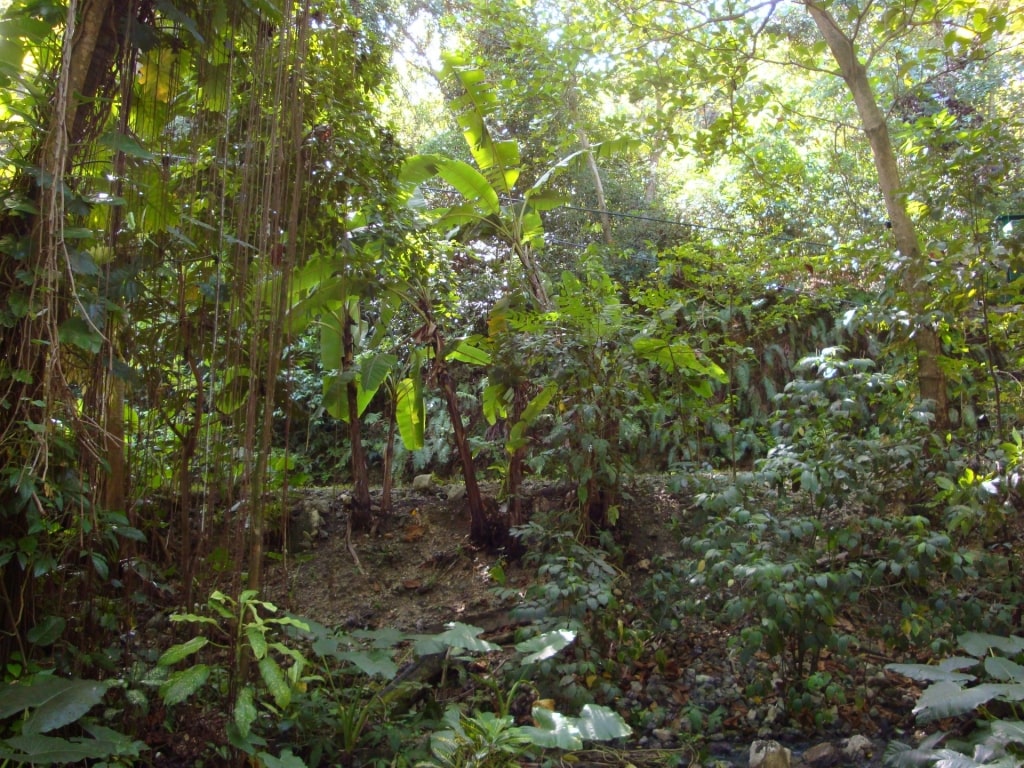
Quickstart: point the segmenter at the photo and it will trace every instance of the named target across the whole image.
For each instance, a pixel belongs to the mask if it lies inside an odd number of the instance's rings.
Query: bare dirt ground
[[[447,498],[460,485],[435,483],[428,492],[405,488],[395,490],[392,513],[375,534],[356,534],[347,542],[344,513],[345,491],[338,489],[318,489],[302,495],[321,510],[320,533],[313,536],[309,549],[268,567],[266,596],[282,607],[330,626],[365,627],[393,626],[399,629],[424,632],[439,631],[449,621],[494,623],[506,607],[495,597],[491,569],[501,563],[507,587],[526,586],[533,573],[497,554],[476,550],[469,543],[469,520],[463,500]],[[674,515],[681,513],[684,502],[649,483],[638,486],[641,495],[634,497],[620,525],[629,541],[628,556],[639,563],[672,546],[668,527]],[[564,492],[547,487],[527,486],[528,506],[546,510],[564,501]],[[493,498],[499,489],[484,484],[482,491]]]

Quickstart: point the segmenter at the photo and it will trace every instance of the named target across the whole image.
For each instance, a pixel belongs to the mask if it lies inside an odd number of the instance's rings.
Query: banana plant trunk
[[[370,488],[365,451],[362,443],[358,404],[358,385],[353,377],[346,384],[348,425],[351,453],[351,467],[353,478],[353,497],[351,515],[352,530],[369,530],[372,523]],[[350,371],[354,368],[354,337],[352,331],[354,320],[351,312],[346,307],[343,322],[342,342],[343,346],[343,370]]]

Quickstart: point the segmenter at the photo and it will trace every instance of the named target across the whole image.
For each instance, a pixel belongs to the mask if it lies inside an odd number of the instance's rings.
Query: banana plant
[[[560,174],[584,166],[588,152],[581,150],[570,154],[553,165],[530,186],[520,190],[517,186],[521,173],[519,148],[515,140],[494,138],[487,121],[497,107],[497,98],[482,71],[457,55],[445,55],[442,78],[455,82],[462,93],[451,103],[476,167],[464,161],[435,154],[421,154],[409,158],[403,166],[399,179],[411,189],[437,177],[451,185],[464,200],[459,204],[426,212],[437,230],[465,241],[492,236],[503,243],[520,263],[531,296],[541,311],[548,311],[553,307],[537,257],[544,242],[544,227],[541,214],[565,204],[566,200],[549,189],[550,182]],[[633,139],[621,138],[590,146],[589,151],[596,158],[609,157],[637,144]]]
[[[367,466],[362,443],[360,417],[383,386],[396,400],[392,412],[403,415],[410,407],[409,388],[402,382],[392,383],[400,358],[385,348],[387,317],[383,316],[375,331],[362,315],[362,300],[376,290],[367,280],[351,276],[346,268],[352,259],[350,254],[340,252],[313,259],[292,277],[292,301],[287,329],[294,334],[315,322],[319,330],[321,363],[323,370],[323,401],[326,413],[348,424],[353,482],[353,527],[361,530],[373,525]],[[401,433],[408,449],[416,449],[415,431],[403,429]],[[411,423],[410,418],[399,417],[399,425]],[[419,441],[423,443],[421,427]]]
[[[452,186],[463,200],[458,204],[424,212],[434,229],[447,237],[466,242],[490,237],[507,247],[510,261],[518,260],[528,291],[528,298],[542,314],[555,309],[537,255],[544,243],[544,227],[541,214],[565,204],[565,199],[549,190],[549,184],[557,175],[584,165],[589,156],[606,157],[634,145],[628,138],[605,142],[574,153],[557,162],[529,186],[521,190],[516,186],[522,174],[518,144],[513,140],[494,138],[487,121],[497,107],[497,99],[483,72],[457,55],[446,55],[441,77],[454,81],[461,94],[451,103],[475,164],[435,154],[423,154],[410,157],[402,167],[399,180],[407,186],[410,202],[424,208],[419,186],[437,177]],[[514,522],[524,522],[517,498],[527,443],[522,436],[540,402],[546,405],[555,392],[547,388],[531,398],[529,377],[525,375],[497,394],[513,404],[509,413],[501,413],[510,423],[511,433],[505,449],[510,453],[507,490]],[[434,376],[443,385],[447,378],[443,339],[428,332],[432,329],[430,321],[423,327],[423,341],[429,340],[436,347]],[[472,467],[468,444],[458,446],[463,459],[471,515],[475,522]],[[453,392],[445,394],[457,433],[462,424]],[[498,317],[510,296],[500,298],[494,313]],[[431,307],[421,304],[420,315],[433,316]],[[507,325],[493,324],[498,334],[507,332]],[[472,531],[485,535],[474,521]]]

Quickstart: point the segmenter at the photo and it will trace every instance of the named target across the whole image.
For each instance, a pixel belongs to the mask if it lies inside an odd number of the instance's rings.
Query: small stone
[[[453,502],[460,501],[466,497],[467,492],[464,484],[452,484],[446,490],[446,497],[449,502]]]
[[[839,753],[835,746],[829,742],[824,742],[811,747],[803,753],[802,759],[805,764],[814,768],[827,768],[834,765],[839,761],[840,757]]]
[[[872,741],[863,735],[857,734],[847,739],[842,748],[843,755],[849,760],[853,761],[862,760],[871,756],[874,749],[874,745]]]
[[[663,728],[656,728],[652,731],[652,735],[659,741],[663,743],[673,741],[674,735],[671,730]]]
[[[414,477],[412,485],[413,489],[418,492],[425,492],[431,490],[433,485],[434,479],[432,474],[422,474]]]
[[[749,755],[749,768],[790,768],[791,762],[791,751],[773,740],[756,740],[751,745]]]

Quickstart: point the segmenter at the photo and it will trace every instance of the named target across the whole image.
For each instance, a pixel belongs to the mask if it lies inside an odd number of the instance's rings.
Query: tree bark
[[[358,405],[358,387],[354,378],[346,383],[347,412],[351,454],[351,466],[353,478],[353,501],[351,513],[352,530],[369,530],[372,522],[370,489],[365,453],[361,440],[361,428]],[[342,337],[343,349],[342,371],[351,371],[354,366],[354,341],[352,329],[355,321],[353,316],[357,306],[357,299],[351,299],[341,308],[344,315],[342,319],[343,329]]]
[[[610,216],[608,212],[604,188],[600,173],[588,134],[583,124],[580,116],[577,86],[573,82],[566,91],[566,102],[575,126],[576,133],[594,184],[596,200],[600,218],[603,240],[606,245],[613,245],[613,240]]]
[[[941,343],[935,328],[923,317],[928,297],[926,285],[921,282],[924,275],[924,265],[916,229],[907,211],[902,194],[899,168],[885,118],[876,101],[866,68],[857,56],[853,41],[840,27],[828,11],[812,2],[805,2],[805,6],[830,50],[853,97],[866,136],[870,146],[897,249],[905,261],[902,277],[903,287],[911,302],[917,325],[914,331],[918,368],[918,381],[921,398],[934,404],[936,429],[948,428],[948,407],[945,377],[940,365]]]

